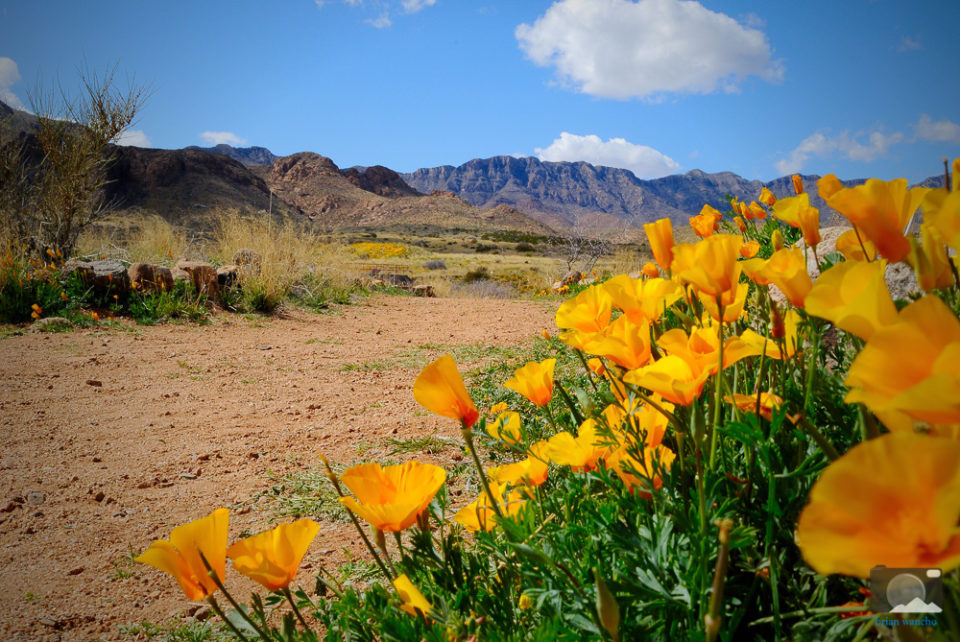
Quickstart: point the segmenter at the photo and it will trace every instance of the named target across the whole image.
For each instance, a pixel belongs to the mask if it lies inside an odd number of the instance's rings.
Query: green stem
[[[831,461],[838,459],[840,455],[834,446],[817,428],[810,423],[806,416],[801,416],[800,423],[802,429],[816,442]]]
[[[718,358],[718,369],[715,382],[715,396],[713,412],[713,425],[710,434],[710,450],[709,466],[710,470],[714,470],[717,441],[717,433],[719,429],[723,382],[723,355],[724,351],[723,328],[723,306],[719,295],[717,299],[720,320],[718,323],[718,337],[719,341]]]
[[[582,423],[584,419],[574,404],[572,399],[560,383],[558,380],[555,385],[560,394],[561,397],[570,410],[574,420],[578,426]]]
[[[863,612],[867,610],[867,606],[836,606],[832,607],[820,607],[794,611],[778,615],[782,619],[798,617],[806,617],[812,614],[847,613],[856,612]],[[774,622],[776,616],[767,616],[769,617],[760,618],[751,622],[748,626],[754,626],[764,624],[768,624]]]
[[[233,623],[233,622],[226,617],[213,595],[209,595],[206,600],[213,610],[220,618],[242,642],[249,642],[247,638],[243,634]]]
[[[296,616],[306,631],[312,632],[311,628],[308,625],[296,604],[288,587],[283,587],[281,591],[290,604]]]
[[[464,425],[462,427],[462,433],[478,472],[479,477],[484,490],[495,513],[498,518],[503,519],[503,515],[500,509],[497,499],[492,493],[484,470],[476,451],[472,438],[472,429]],[[548,418],[550,416],[552,424],[552,416],[547,409]]]
[[[219,576],[209,563],[202,551],[198,551],[201,560],[208,572],[208,575],[227,599],[230,604],[238,613],[257,633],[263,639],[269,642],[270,638],[254,621],[231,595],[226,589]]]

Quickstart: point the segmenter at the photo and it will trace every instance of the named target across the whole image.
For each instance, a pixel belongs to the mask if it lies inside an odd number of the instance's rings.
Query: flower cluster
[[[349,245],[349,251],[357,256],[369,259],[383,259],[408,256],[408,249],[406,246],[394,243],[386,242],[360,242]]]

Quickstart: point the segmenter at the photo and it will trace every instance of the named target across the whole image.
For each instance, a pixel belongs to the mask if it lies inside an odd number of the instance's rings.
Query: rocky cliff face
[[[520,158],[501,156],[485,159],[475,159],[458,167],[446,166],[423,169],[401,176],[413,187],[423,192],[448,189],[475,206],[486,207],[507,203],[550,225],[569,223],[578,218],[597,213],[611,215],[613,221],[627,221],[635,225],[667,217],[685,225],[689,217],[697,214],[705,203],[724,211],[728,208],[727,194],[742,200],[755,200],[764,186],[780,197],[794,195],[791,177],[783,177],[767,182],[746,179],[730,172],[708,173],[698,170],[651,180],[641,180],[628,170],[595,166],[582,162],[543,162],[531,157]],[[817,175],[802,175],[812,205],[819,208],[825,224],[839,216],[818,197],[816,187]],[[864,183],[860,180],[843,181],[848,186]],[[924,185],[938,182],[928,178]]]

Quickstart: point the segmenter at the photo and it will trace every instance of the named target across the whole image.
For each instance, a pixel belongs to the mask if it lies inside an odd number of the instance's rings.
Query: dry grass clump
[[[133,223],[120,219],[109,219],[87,228],[78,240],[75,253],[79,256],[97,256],[102,255],[134,262],[142,262],[164,264],[187,256],[191,250],[198,251],[200,244],[196,239],[190,240],[186,231],[155,215],[141,216]]]

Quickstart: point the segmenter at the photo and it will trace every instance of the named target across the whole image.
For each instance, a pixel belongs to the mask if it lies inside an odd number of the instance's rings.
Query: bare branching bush
[[[575,215],[571,227],[563,232],[560,236],[562,240],[561,245],[567,272],[577,269],[584,274],[590,272],[601,258],[610,254],[618,244],[626,238],[629,222],[625,221],[620,222],[615,228],[600,227],[590,222],[587,217],[580,215]]]
[[[61,86],[57,91],[39,92],[31,98],[31,108],[36,115],[35,134],[21,134],[15,140],[0,127],[0,177],[4,186],[0,200],[0,218],[6,235],[29,254],[40,255],[48,249],[68,257],[75,248],[79,234],[117,205],[107,198],[108,168],[114,160],[114,154],[109,145],[131,126],[147,95],[144,87],[132,85],[125,89],[118,87],[115,68],[102,75],[87,73],[82,74],[79,97],[72,96]]]

